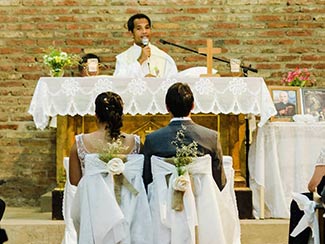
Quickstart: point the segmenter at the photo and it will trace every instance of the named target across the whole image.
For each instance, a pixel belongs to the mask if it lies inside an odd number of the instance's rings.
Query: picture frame
[[[292,117],[297,114],[301,114],[301,92],[300,87],[288,86],[268,86],[269,91],[276,109],[278,113],[269,120],[274,121],[292,121]]]
[[[319,121],[325,121],[325,88],[302,88],[302,113],[305,114],[310,114],[314,116],[314,117],[318,117]]]

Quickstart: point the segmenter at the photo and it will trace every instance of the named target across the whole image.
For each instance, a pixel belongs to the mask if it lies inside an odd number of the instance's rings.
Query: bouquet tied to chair
[[[176,155],[171,159],[176,168],[177,172],[177,176],[174,180],[172,185],[173,189],[172,208],[177,211],[182,211],[184,207],[183,204],[183,197],[185,192],[188,188],[190,183],[190,177],[187,169],[189,164],[193,162],[193,158],[196,158],[198,155],[198,145],[196,141],[192,141],[192,142],[186,145],[184,141],[185,136],[186,126],[182,125],[182,129],[178,130],[174,141],[170,142],[176,146]]]
[[[114,190],[116,199],[119,205],[121,202],[121,194],[122,186],[126,187],[132,194],[137,195],[138,191],[134,187],[128,180],[123,173],[125,169],[125,163],[127,160],[126,154],[122,154],[128,149],[128,146],[123,146],[123,142],[119,139],[114,139],[110,142],[108,142],[104,145],[102,150],[99,154],[99,159],[105,163],[106,163],[106,168],[109,173],[113,176],[114,184]]]

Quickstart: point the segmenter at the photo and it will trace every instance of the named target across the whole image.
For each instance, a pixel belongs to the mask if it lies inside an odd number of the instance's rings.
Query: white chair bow
[[[176,211],[171,208],[172,186],[172,182],[177,176],[176,167],[164,161],[166,159],[152,156],[151,161],[153,177],[153,182],[150,184],[148,189],[154,229],[154,244],[170,243],[173,244],[192,244],[196,243],[205,244],[213,243],[228,244],[234,243],[234,226],[236,226],[236,221],[233,217],[232,210],[224,201],[222,194],[213,179],[211,169],[211,158],[209,154],[202,157],[193,158],[193,162],[187,166],[188,173],[192,183],[185,192],[183,200],[184,206],[184,211]],[[166,175],[170,175],[170,178],[166,180]]]
[[[108,244],[123,243],[152,244],[150,235],[145,236],[144,233],[151,230],[151,221],[149,207],[142,181],[143,155],[129,154],[125,164],[124,175],[137,191],[137,195],[132,194],[123,186],[121,193],[121,207],[117,203],[114,192],[114,185],[113,176],[107,168],[105,163],[99,159],[97,154],[87,154],[85,158],[85,174],[79,182],[72,215],[77,229],[79,229],[79,243],[102,243]]]
[[[310,227],[312,231],[312,236],[314,240],[314,244],[318,244],[320,243],[319,236],[319,229],[317,216],[315,212],[316,203],[313,201],[308,199],[308,197],[302,194],[298,193],[293,193],[293,198],[297,203],[299,209],[304,211],[304,214],[295,228],[290,234],[293,237],[295,237],[305,229],[308,227]]]

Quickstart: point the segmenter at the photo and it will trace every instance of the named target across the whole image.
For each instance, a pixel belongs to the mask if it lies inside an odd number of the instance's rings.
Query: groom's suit
[[[198,142],[198,150],[202,155],[206,154],[210,154],[212,159],[212,171],[213,177],[219,188],[221,190],[225,184],[225,177],[222,160],[222,151],[220,142],[216,131],[207,128],[194,123],[192,120],[176,120],[169,123],[169,125],[158,130],[146,136],[143,150],[145,158],[144,165],[143,178],[145,186],[152,182],[151,164],[150,159],[152,155],[163,157],[172,157],[176,155],[176,146],[171,144],[175,139],[178,130],[182,129],[181,124],[185,125],[186,128],[185,133],[184,144],[188,145],[193,141]]]

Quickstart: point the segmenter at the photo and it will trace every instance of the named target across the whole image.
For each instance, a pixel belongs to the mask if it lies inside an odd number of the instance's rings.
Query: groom
[[[150,159],[152,155],[163,157],[172,157],[176,155],[176,147],[172,143],[175,139],[178,130],[182,129],[182,125],[186,126],[184,142],[187,145],[194,141],[196,141],[198,145],[198,150],[202,155],[206,154],[210,154],[212,159],[212,171],[213,177],[220,190],[224,187],[226,180],[223,167],[222,158],[222,151],[218,133],[215,131],[194,123],[191,119],[190,115],[194,105],[194,99],[193,94],[189,86],[183,83],[174,83],[168,90],[165,99],[166,107],[172,118],[169,124],[165,127],[161,128],[154,132],[146,136],[143,152],[145,157],[143,175],[144,183],[147,189],[148,184],[152,182],[151,162]]]

